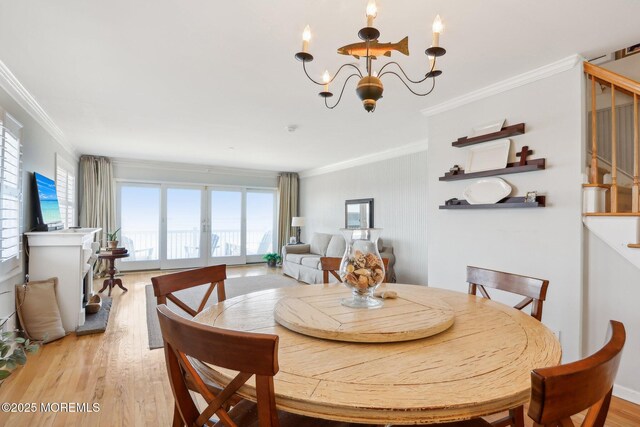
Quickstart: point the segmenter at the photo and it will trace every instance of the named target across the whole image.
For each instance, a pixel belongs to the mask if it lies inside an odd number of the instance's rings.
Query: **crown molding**
[[[30,115],[66,150],[77,159],[78,155],[74,146],[68,142],[63,132],[41,106],[33,96],[21,83],[4,62],[0,61],[0,86]]]
[[[571,69],[585,60],[582,56],[575,54],[560,60],[493,84],[428,108],[421,110],[422,114],[427,117],[444,112],[481,99],[507,91],[539,80],[547,78]]]
[[[131,167],[149,169],[159,169],[183,172],[212,174],[272,178],[277,177],[280,172],[274,171],[249,169],[206,165],[180,163],[149,160],[121,158],[111,158],[112,163],[116,166]]]
[[[299,172],[299,178],[305,178],[325,174],[358,166],[394,158],[428,150],[428,140],[423,140],[418,142],[390,149],[383,151],[328,165]]]

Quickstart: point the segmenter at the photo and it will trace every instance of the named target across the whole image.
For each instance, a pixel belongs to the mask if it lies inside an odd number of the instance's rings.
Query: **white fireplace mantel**
[[[102,228],[78,228],[57,231],[43,232],[30,232],[26,233],[29,249],[29,257],[28,272],[30,280],[43,280],[53,277],[58,277],[58,285],[56,293],[64,329],[68,332],[73,332],[80,326],[84,324],[85,316],[83,297],[85,290],[85,276],[89,270],[88,260],[91,253],[91,244],[94,240],[96,234]],[[92,272],[87,276],[89,283],[86,291],[91,294]]]

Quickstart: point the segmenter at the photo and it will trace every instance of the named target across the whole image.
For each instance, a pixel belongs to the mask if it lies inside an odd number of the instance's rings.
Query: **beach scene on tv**
[[[36,182],[43,222],[45,224],[61,222],[60,212],[55,183],[54,181],[40,174],[35,173]]]

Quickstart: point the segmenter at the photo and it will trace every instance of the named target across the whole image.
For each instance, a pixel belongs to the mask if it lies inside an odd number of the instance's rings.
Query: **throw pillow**
[[[57,278],[51,278],[43,281],[32,281],[25,285],[16,285],[16,305],[20,322],[27,336],[31,339],[41,341],[45,343],[56,340],[65,336],[65,331],[62,324],[61,317],[56,296]]]
[[[326,252],[326,256],[331,257],[343,257],[345,252],[346,246],[345,240],[342,236],[338,235],[333,235],[331,239]]]
[[[314,233],[310,245],[310,253],[322,256],[326,256],[326,251],[332,236],[331,234],[321,233]]]

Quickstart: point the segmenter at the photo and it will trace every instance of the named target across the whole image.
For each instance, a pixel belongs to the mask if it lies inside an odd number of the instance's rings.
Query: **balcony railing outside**
[[[159,233],[155,231],[131,230],[122,230],[122,244],[129,250],[130,256],[122,261],[150,261],[159,259]],[[200,257],[200,230],[196,229],[188,230],[175,230],[167,232],[167,259],[187,259]],[[240,230],[211,230],[211,246],[210,253],[215,257],[240,256],[242,243]],[[259,255],[273,251],[272,231],[256,230],[247,231],[247,246],[246,255]]]

